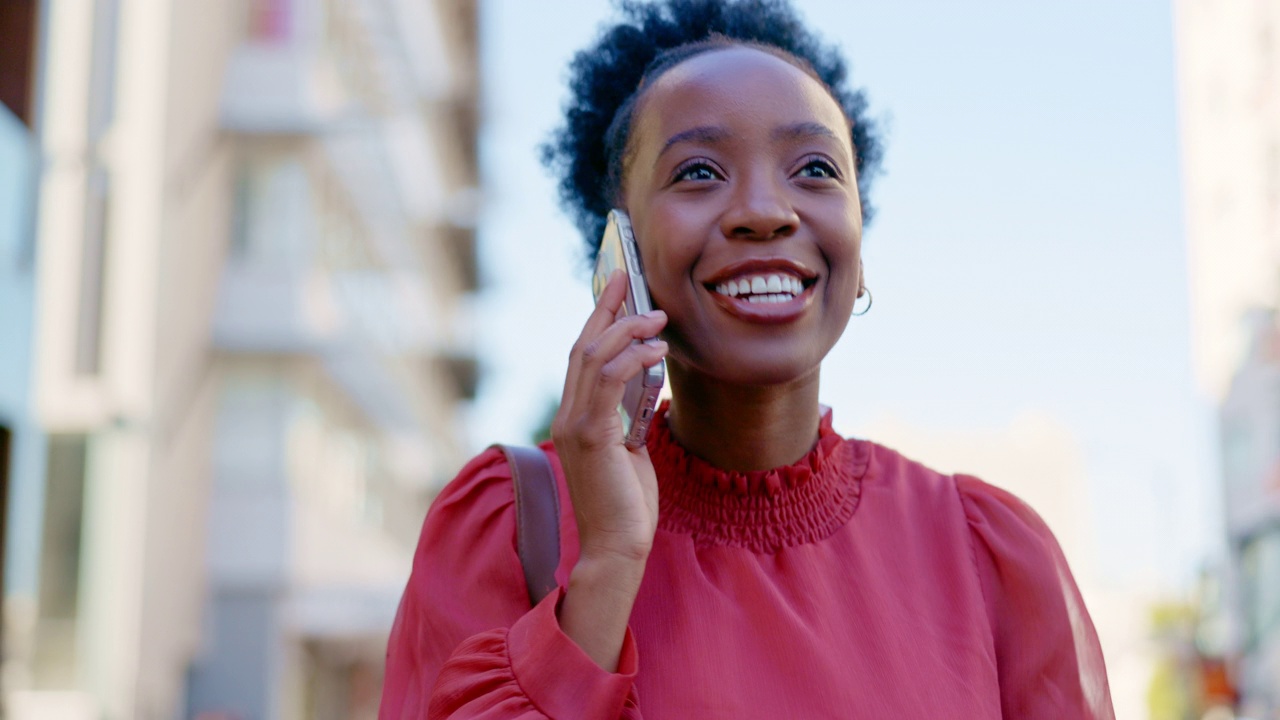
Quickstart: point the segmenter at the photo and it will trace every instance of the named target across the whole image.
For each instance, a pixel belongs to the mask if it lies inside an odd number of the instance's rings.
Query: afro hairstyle
[[[613,206],[620,180],[621,155],[625,150],[631,119],[629,115],[642,88],[668,69],[701,52],[735,44],[777,49],[786,58],[824,84],[851,123],[856,172],[864,222],[869,222],[874,211],[868,201],[870,182],[880,170],[882,147],[876,123],[868,117],[865,91],[849,87],[847,66],[835,48],[824,45],[805,27],[787,0],[622,0],[619,8],[624,20],[605,28],[595,44],[577,53],[570,64],[570,100],[565,110],[565,122],[541,149],[543,163],[559,176],[559,198],[582,233],[589,260],[594,262],[609,211]]]

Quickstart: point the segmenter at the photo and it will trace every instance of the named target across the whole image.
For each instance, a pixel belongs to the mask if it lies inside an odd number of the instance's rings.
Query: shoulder
[[[862,493],[867,499],[881,498],[880,503],[888,502],[917,517],[924,515],[936,518],[941,514],[958,518],[961,514],[960,504],[957,499],[957,485],[955,477],[936,470],[889,447],[867,440],[845,440],[851,456],[865,458],[861,461],[865,469],[862,482]]]
[[[513,513],[514,499],[510,469],[500,449],[491,446],[474,457],[437,493],[422,523],[414,560],[414,571],[418,572],[452,557],[462,558],[473,551],[476,541],[481,539],[514,537]]]
[[[1013,494],[969,476],[958,475],[956,482],[971,532],[972,557],[981,584],[1001,680],[1002,705],[1012,717],[1076,717],[1093,719],[1114,718],[1100,643],[1074,577],[1056,538],[1037,512]]]
[[[483,499],[496,501],[501,498],[489,496],[511,494],[500,490],[504,486],[510,486],[511,471],[501,450],[496,446],[491,446],[474,457],[462,467],[454,478],[443,487],[432,504],[431,510],[434,512],[442,508],[449,508]]]
[[[468,461],[453,479],[442,488],[432,503],[427,518],[428,526],[439,519],[467,517],[477,521],[497,515],[513,513],[515,500],[512,479],[512,470],[500,446],[495,445],[487,448]],[[550,441],[538,446],[547,456],[557,477],[561,475],[558,458]]]
[[[423,522],[412,564],[410,591],[417,587],[426,595],[432,586],[477,589],[485,588],[491,596],[499,597],[512,608],[528,602],[517,546],[515,498],[511,469],[502,450],[494,445],[473,457],[439,493],[432,503]],[[553,467],[559,466],[551,452]]]
[[[460,522],[479,523],[491,530],[502,516],[507,516],[506,523],[513,523],[515,499],[512,470],[500,446],[495,445],[487,448],[465,464],[455,477],[442,488],[432,503],[424,527],[424,543],[430,529],[441,524],[456,524]],[[559,460],[552,444],[548,440],[537,447],[547,456],[559,484],[563,482]]]
[[[969,546],[974,562],[985,581],[1015,567],[1038,578],[1047,568],[1066,566],[1054,535],[1038,513],[1014,494],[969,475],[943,473],[887,447],[870,442],[854,440],[846,443],[860,446],[869,459],[862,490],[863,498],[877,504],[879,513],[901,513],[908,527],[916,527],[924,519],[951,542],[961,542]],[[939,536],[939,532],[924,533],[931,537]]]
[[[1030,506],[1013,494],[970,475],[943,473],[888,447],[870,441],[846,440],[853,455],[866,457],[866,483],[909,498],[914,503],[934,504],[960,510],[973,532],[1039,536],[1052,539],[1052,534],[1043,520]]]
[[[990,622],[998,638],[1004,632],[1031,642],[1039,631],[1041,640],[1046,640],[1056,632],[1066,641],[1073,633],[1073,629],[1089,624],[1073,575],[1057,540],[1047,525],[1030,506],[1011,493],[970,476],[958,475],[956,481],[970,532],[970,542],[974,565],[984,592]]]
[[[972,476],[960,474],[953,477],[968,524],[975,540],[986,551],[1006,556],[1012,553],[1027,556],[1029,561],[1056,559],[1062,555],[1056,539],[1048,526],[1038,513],[1014,494]]]
[[[509,627],[530,608],[524,577],[516,546],[514,498],[511,471],[501,450],[493,446],[474,456],[438,494],[423,521],[409,576],[388,642],[388,682],[402,688],[412,680],[416,688],[429,690],[444,663],[465,639],[490,629]]]

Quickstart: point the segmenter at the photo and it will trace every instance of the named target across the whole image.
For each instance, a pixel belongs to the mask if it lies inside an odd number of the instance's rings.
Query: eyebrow
[[[699,126],[678,133],[668,138],[658,154],[659,158],[673,146],[682,142],[695,142],[713,144],[720,142],[728,138],[730,134],[726,128],[718,126]]]
[[[801,122],[775,129],[771,134],[773,140],[793,140],[811,137],[825,137],[835,140],[839,139],[831,129],[821,123],[813,122]]]
[[[716,144],[729,138],[731,134],[726,128],[719,126],[698,126],[678,133],[668,138],[659,152],[659,158],[675,145],[684,142],[695,142],[709,144]],[[800,122],[775,129],[771,134],[773,140],[794,140],[812,137],[825,137],[835,140],[839,139],[831,129],[821,123],[813,122]]]

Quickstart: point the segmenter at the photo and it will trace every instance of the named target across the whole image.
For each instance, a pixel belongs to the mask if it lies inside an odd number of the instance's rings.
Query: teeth
[[[726,281],[714,287],[717,293],[731,297],[740,297],[754,303],[765,302],[773,303],[790,301],[804,292],[804,284],[799,278],[781,273]]]

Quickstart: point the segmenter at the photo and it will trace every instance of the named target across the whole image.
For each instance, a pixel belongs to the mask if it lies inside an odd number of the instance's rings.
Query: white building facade
[[[33,237],[31,418],[43,441],[34,610],[18,620],[26,645],[6,644],[5,703],[13,718],[361,718],[375,713],[385,639],[432,491],[465,459],[460,417],[477,377],[469,333],[469,295],[477,286],[473,228],[476,209],[476,35],[474,7],[467,0],[240,0],[212,3],[177,0],[45,0],[43,109],[35,132],[42,168]]]
[[[466,444],[460,436],[457,403],[475,390],[465,294],[474,288],[475,138],[475,28],[469,5],[421,2],[276,2],[259,2],[228,64],[221,105],[221,125],[234,139],[235,207],[230,246],[213,318],[213,338],[222,371],[216,420],[208,557],[209,579],[205,648],[193,670],[188,712],[249,717],[372,718],[376,713],[386,641],[433,483],[461,465]]]

